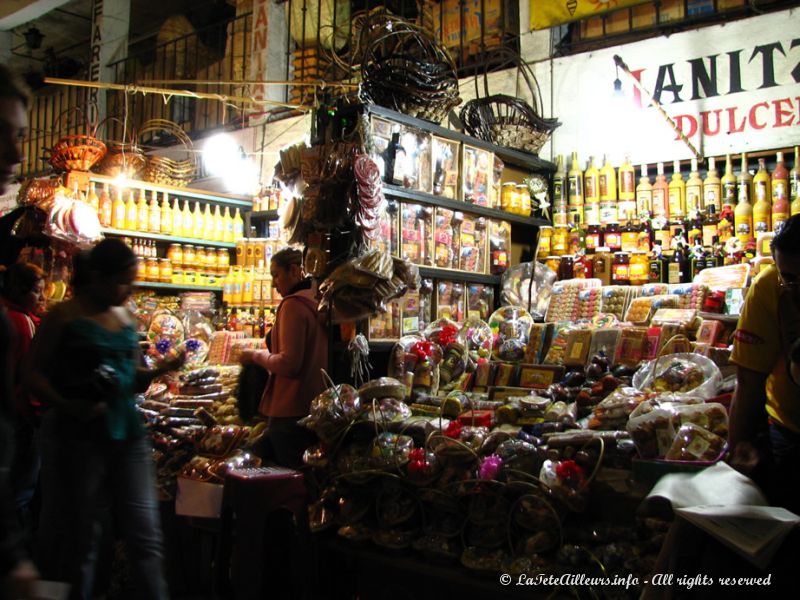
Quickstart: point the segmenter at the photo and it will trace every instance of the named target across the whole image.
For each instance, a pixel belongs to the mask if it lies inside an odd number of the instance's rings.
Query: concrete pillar
[[[126,58],[130,20],[130,0],[93,0],[92,21],[92,31],[90,57],[89,77],[90,81],[114,82],[114,69],[107,66],[112,62]],[[106,116],[106,92],[101,90],[95,90],[91,96],[97,105],[100,120]]]

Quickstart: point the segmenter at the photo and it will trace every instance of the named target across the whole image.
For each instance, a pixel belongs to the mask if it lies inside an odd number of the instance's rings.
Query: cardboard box
[[[454,199],[459,198],[459,180],[461,155],[458,142],[439,137],[434,135],[431,142],[432,190],[433,195]]]
[[[210,518],[214,519],[220,517],[223,491],[223,485],[219,484],[198,481],[178,476],[177,481],[177,493],[175,503],[175,511],[177,515],[195,517]]]

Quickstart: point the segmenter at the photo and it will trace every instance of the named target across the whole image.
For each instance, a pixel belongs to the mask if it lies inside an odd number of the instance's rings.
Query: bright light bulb
[[[240,154],[239,146],[233,137],[226,133],[218,133],[208,138],[203,145],[203,161],[206,168],[209,173],[214,176],[229,176],[232,170],[236,169],[236,163],[240,162]]]
[[[113,180],[113,184],[118,190],[122,190],[128,187],[129,183],[129,180],[126,173],[122,170]]]
[[[222,176],[226,187],[230,192],[239,194],[248,195],[257,193],[260,185],[258,168],[253,161],[247,158],[241,158],[231,164],[227,172]]]

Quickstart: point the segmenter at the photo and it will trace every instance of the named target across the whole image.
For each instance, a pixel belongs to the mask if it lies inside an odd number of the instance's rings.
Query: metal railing
[[[136,43],[130,56],[108,65],[113,71],[114,83],[140,85],[205,92],[234,98],[230,101],[114,91],[99,91],[105,97],[106,115],[120,120],[107,119],[97,135],[103,139],[123,141],[150,119],[165,119],[175,122],[192,137],[223,126],[245,126],[253,112],[269,112],[272,119],[295,114],[287,105],[311,105],[317,100],[318,88],[308,83],[348,83],[354,86],[327,86],[324,92],[329,95],[352,91],[360,79],[360,59],[364,49],[362,33],[368,21],[387,13],[416,23],[431,32],[451,52],[461,77],[475,74],[496,46],[518,47],[518,0],[284,0],[276,6],[269,2],[269,78],[275,82],[267,86],[269,98],[285,106],[274,105],[260,110],[235,98],[252,96],[253,31],[257,16],[248,13],[200,30],[181,29],[180,18],[171,29],[163,26],[158,35]],[[30,112],[31,134],[25,142],[26,159],[22,174],[27,175],[47,171],[46,150],[63,135],[85,131],[85,126],[72,120],[71,124],[55,124],[56,116],[69,106],[86,106],[88,95],[85,89],[49,86],[37,92]],[[176,82],[192,80],[193,84]]]

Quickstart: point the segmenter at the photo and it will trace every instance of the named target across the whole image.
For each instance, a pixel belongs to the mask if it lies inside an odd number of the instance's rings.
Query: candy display
[[[514,361],[519,361],[523,359],[528,341],[531,327],[533,320],[529,313],[524,309],[507,306],[499,309],[493,313],[489,320],[489,325],[494,335],[493,356],[499,360]]]
[[[475,317],[469,317],[464,322],[458,333],[458,341],[465,346],[471,359],[476,362],[480,360],[487,361],[491,357],[493,346],[493,334],[491,329],[487,323],[479,318]]]

